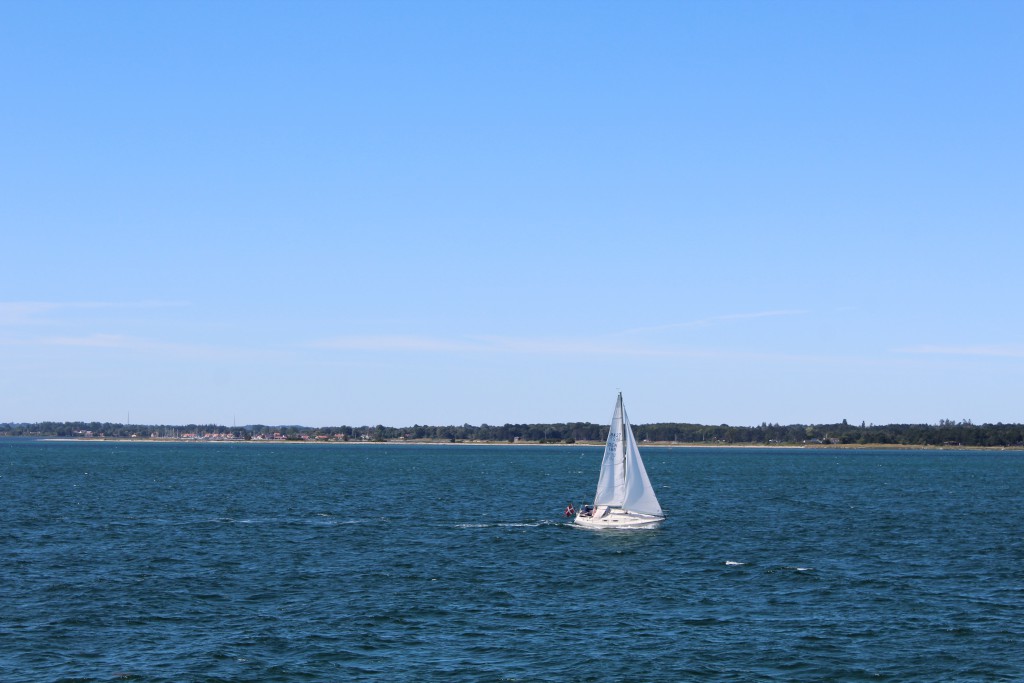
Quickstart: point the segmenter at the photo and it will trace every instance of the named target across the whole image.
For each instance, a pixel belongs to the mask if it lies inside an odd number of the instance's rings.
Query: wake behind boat
[[[664,515],[651,485],[642,461],[635,438],[625,411],[621,391],[614,410],[593,505],[584,505],[574,519],[575,524],[583,527],[602,529],[620,529],[654,527],[664,520]]]

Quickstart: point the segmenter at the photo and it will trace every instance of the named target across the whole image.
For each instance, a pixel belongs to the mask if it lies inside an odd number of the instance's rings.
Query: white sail
[[[594,501],[594,505],[605,505],[621,507],[626,497],[626,475],[625,458],[626,450],[623,438],[624,410],[620,394],[613,413]]]
[[[650,482],[639,453],[638,447],[627,418],[623,413],[625,432],[627,437],[625,462],[626,476],[625,496],[622,503],[623,508],[632,511],[649,515],[662,516],[663,512]]]
[[[595,508],[616,508],[628,513],[635,513],[661,518],[663,513],[649,480],[625,411],[620,392],[613,414],[594,501]]]

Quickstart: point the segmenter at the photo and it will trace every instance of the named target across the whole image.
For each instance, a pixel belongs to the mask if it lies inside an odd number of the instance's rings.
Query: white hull
[[[591,515],[584,515],[582,512],[576,516],[574,523],[585,528],[600,529],[616,529],[649,528],[656,526],[664,520],[664,516],[654,516],[606,506],[598,506]]]

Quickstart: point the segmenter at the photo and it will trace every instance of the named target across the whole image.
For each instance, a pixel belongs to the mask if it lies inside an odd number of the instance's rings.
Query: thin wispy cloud
[[[0,302],[0,325],[11,326],[43,324],[50,324],[60,321],[60,313],[107,309],[142,310],[179,307],[188,306],[186,302],[164,301],[108,302],[63,302],[24,301],[20,302]]]
[[[612,343],[600,340],[581,339],[486,337],[482,340],[489,344],[491,349],[498,352],[513,354],[534,355],[591,355],[614,356],[650,356],[671,354],[672,350],[624,344],[617,342]]]
[[[412,335],[352,335],[314,341],[308,347],[328,350],[362,352],[429,353],[468,353],[486,355],[554,356],[573,357],[583,356],[638,357],[712,358],[796,360],[809,358],[795,355],[766,354],[755,351],[741,351],[679,346],[623,343],[620,339],[538,338],[493,336],[476,336],[469,338],[448,338]]]
[[[911,354],[930,355],[946,355],[980,357],[1015,358],[1024,358],[1024,346],[1018,345],[984,345],[962,346],[922,345],[921,346],[902,348],[898,352]]]
[[[773,310],[745,313],[727,314],[683,322],[626,329],[617,334],[628,335],[682,329],[691,329],[708,327],[718,324],[737,321],[779,317],[806,315],[809,311],[801,310]]]
[[[421,352],[457,352],[486,350],[485,346],[477,342],[410,335],[356,335],[335,337],[311,342],[309,346],[315,348],[354,351],[398,351]]]
[[[38,346],[72,348],[101,351],[108,350],[149,355],[155,358],[226,359],[238,360],[243,357],[254,358],[266,356],[268,352],[251,349],[232,347],[224,347],[176,342],[170,342],[152,338],[106,333],[94,333],[83,335],[50,336],[34,339],[31,343]]]
[[[39,322],[39,316],[58,309],[61,305],[53,303],[33,302],[0,302],[0,325],[14,326]]]
[[[85,336],[64,336],[50,337],[39,339],[38,343],[51,346],[85,347],[94,348],[141,349],[145,348],[150,349],[154,346],[153,342],[119,335],[107,334],[94,334]]]
[[[640,349],[620,344],[604,344],[592,341],[568,339],[522,338],[494,336],[482,336],[458,339],[410,335],[344,336],[313,342],[310,346],[317,348],[351,351],[384,351],[476,353],[556,355],[585,354],[618,355],[650,355],[658,352],[651,349]]]
[[[723,315],[710,319],[713,321],[719,321],[738,320],[788,316],[803,315],[809,312],[805,310],[786,309],[788,310],[773,310],[757,312],[730,314]]]

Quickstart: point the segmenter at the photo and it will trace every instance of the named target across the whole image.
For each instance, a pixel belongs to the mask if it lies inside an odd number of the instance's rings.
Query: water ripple
[[[0,656],[4,681],[305,681],[341,680],[716,681],[1007,681],[1024,679],[1018,648],[1024,637],[1023,459],[1016,454],[745,452],[691,449],[663,450],[647,466],[670,517],[659,529],[637,533],[583,533],[559,514],[568,496],[581,501],[594,486],[601,449],[444,448],[280,447],[0,443],[0,567],[5,578],[5,614],[0,623]]]

